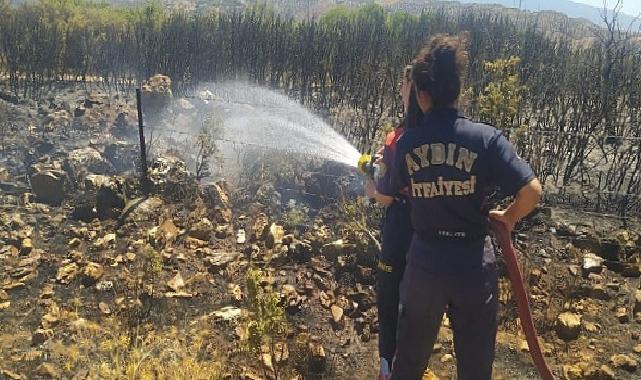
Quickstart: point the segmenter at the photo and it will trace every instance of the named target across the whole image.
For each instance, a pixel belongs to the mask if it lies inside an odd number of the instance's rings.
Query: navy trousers
[[[378,264],[376,288],[379,328],[379,354],[391,365],[396,349],[396,338],[399,304],[399,290],[401,281],[406,263],[406,257],[412,238],[412,233],[409,202],[401,200],[395,202],[387,208],[386,215],[382,222],[382,253]]]
[[[453,328],[458,380],[491,380],[497,327],[497,274],[493,247],[490,237],[476,241],[460,241],[452,240],[427,242],[414,235],[408,257],[408,261],[401,285],[397,351],[393,367],[392,380],[420,380],[426,370],[446,308]]]

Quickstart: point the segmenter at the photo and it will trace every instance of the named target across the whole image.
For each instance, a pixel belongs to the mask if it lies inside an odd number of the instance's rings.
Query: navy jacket
[[[390,196],[407,187],[409,191],[412,213],[412,225],[417,234],[428,240],[435,236],[474,238],[484,237],[488,229],[486,200],[488,195],[498,185],[504,195],[513,195],[535,177],[531,167],[518,156],[513,146],[499,130],[486,124],[472,122],[460,115],[457,109],[435,109],[427,114],[416,127],[406,130],[398,142],[391,175]]]

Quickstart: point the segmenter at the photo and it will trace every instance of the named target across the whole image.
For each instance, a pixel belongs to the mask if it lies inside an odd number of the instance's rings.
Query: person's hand
[[[503,224],[510,233],[512,232],[517,221],[513,219],[507,211],[508,210],[493,210],[488,213],[490,218],[499,222]]]
[[[368,179],[365,184],[365,193],[366,197],[370,199],[374,199],[375,197],[376,191],[376,187],[375,183],[371,180]]]

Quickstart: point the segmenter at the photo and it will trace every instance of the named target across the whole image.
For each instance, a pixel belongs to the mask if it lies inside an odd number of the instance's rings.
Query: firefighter
[[[399,299],[399,288],[405,265],[405,258],[412,236],[409,203],[407,196],[407,189],[402,189],[390,196],[381,194],[389,194],[390,180],[389,170],[392,166],[397,141],[406,129],[407,116],[404,121],[386,136],[385,143],[377,161],[379,168],[379,175],[375,182],[370,180],[366,185],[366,195],[381,204],[386,206],[385,215],[381,223],[382,251],[378,263],[376,285],[379,331],[380,380],[387,380],[391,374],[391,364],[396,348],[396,335]],[[406,116],[410,107],[411,73],[411,66],[407,66],[402,79],[401,94]]]
[[[392,380],[420,380],[427,366],[446,309],[451,320],[459,380],[491,380],[497,324],[497,275],[494,249],[488,231],[489,218],[493,218],[506,226],[511,231],[516,223],[535,208],[541,196],[541,186],[528,164],[518,157],[514,148],[502,133],[493,127],[465,119],[457,108],[462,78],[467,61],[464,37],[439,35],[432,38],[415,59],[412,70],[412,90],[424,115],[416,127],[406,130],[397,143],[394,166],[391,170],[391,184],[384,194],[392,196],[407,187],[409,196],[413,234],[400,291],[399,321],[397,337],[397,349],[391,376]],[[512,203],[504,210],[488,211],[487,196],[497,185],[505,196],[514,196]]]

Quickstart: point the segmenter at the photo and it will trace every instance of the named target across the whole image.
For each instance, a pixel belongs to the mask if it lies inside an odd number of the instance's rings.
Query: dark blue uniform
[[[413,234],[410,217],[410,207],[406,188],[394,193],[394,202],[386,208],[385,216],[381,223],[382,251],[378,265],[376,286],[379,329],[379,351],[381,358],[385,359],[386,363],[390,368],[396,349],[396,341],[398,318],[400,285],[406,263],[406,257]],[[398,140],[405,130],[401,125],[387,135],[381,158],[378,163],[380,168],[380,176],[377,180],[376,187],[378,192],[385,194],[390,193],[391,181],[391,173]]]
[[[487,195],[499,185],[504,195],[513,195],[535,177],[532,170],[516,153],[513,147],[500,131],[487,125],[472,122],[460,116],[456,109],[437,109],[429,113],[417,127],[407,131],[398,142],[394,165],[391,192],[408,187],[411,206],[411,216],[414,234],[407,258],[407,264],[400,292],[401,301],[397,347],[392,380],[419,380],[424,374],[446,307],[452,323],[459,380],[491,380],[496,331],[497,283],[494,250],[488,234]]]

